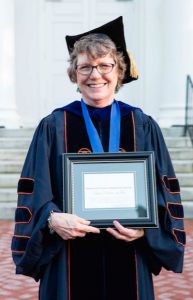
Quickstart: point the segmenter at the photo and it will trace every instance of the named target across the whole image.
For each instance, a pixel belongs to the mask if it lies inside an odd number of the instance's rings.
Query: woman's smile
[[[88,84],[88,87],[94,89],[98,89],[103,87],[108,83],[102,83],[100,84]]]

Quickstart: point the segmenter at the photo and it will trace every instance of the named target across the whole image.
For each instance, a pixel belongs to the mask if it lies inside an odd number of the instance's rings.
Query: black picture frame
[[[114,228],[113,220],[118,220],[124,227],[139,228],[158,228],[158,210],[157,203],[156,180],[154,153],[153,151],[145,151],[141,152],[132,152],[110,153],[62,153],[63,177],[63,211],[67,213],[74,213],[82,217],[91,221],[90,225],[103,229],[110,227]],[[106,208],[97,210],[98,209],[87,210],[80,204],[84,196],[83,176],[81,174],[86,173],[81,171],[86,169],[91,168],[96,174],[95,169],[99,169],[106,174],[106,170],[110,168],[122,169],[126,169],[126,171],[120,170],[120,173],[129,172],[135,174],[136,184],[133,185],[135,190],[135,197],[137,205],[133,207],[117,209]],[[93,215],[99,216],[93,218]],[[106,215],[110,216],[107,219]],[[118,217],[113,217],[117,215]]]

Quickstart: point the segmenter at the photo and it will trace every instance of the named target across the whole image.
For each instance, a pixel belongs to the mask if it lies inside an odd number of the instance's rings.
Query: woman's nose
[[[90,77],[91,79],[96,78],[101,78],[101,74],[98,72],[96,68],[93,68],[92,73],[91,72]]]

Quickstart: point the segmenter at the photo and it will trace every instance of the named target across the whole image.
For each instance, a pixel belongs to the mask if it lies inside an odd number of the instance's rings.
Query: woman
[[[39,298],[45,300],[58,299],[62,300],[73,299],[111,300],[118,299],[143,300],[154,300],[154,294],[151,273],[158,275],[162,267],[175,272],[182,272],[185,235],[183,228],[183,211],[180,203],[179,186],[160,129],[153,119],[145,115],[138,109],[121,102],[114,102],[114,94],[122,85],[138,78],[136,69],[131,57],[127,55],[122,22],[122,17],[87,33],[73,37],[67,37],[67,42],[70,54],[70,65],[68,72],[71,81],[77,83],[79,91],[82,95],[82,102],[76,101],[62,108],[56,110],[50,115],[41,121],[36,131],[26,159],[18,186],[19,199],[15,217],[16,224],[12,245],[13,258],[16,265],[16,273],[33,277],[37,282],[40,278],[40,289]],[[62,196],[62,172],[61,155],[65,152],[77,153],[94,151],[95,147],[92,137],[88,135],[82,107],[87,110],[100,138],[101,147],[108,153],[111,106],[115,104],[119,106],[121,117],[119,151],[154,151],[156,164],[157,178],[157,191],[159,210],[159,229],[144,229],[137,230],[125,228],[115,220],[114,224],[117,230],[110,228],[101,231],[89,225],[90,222],[74,215],[63,213]]]

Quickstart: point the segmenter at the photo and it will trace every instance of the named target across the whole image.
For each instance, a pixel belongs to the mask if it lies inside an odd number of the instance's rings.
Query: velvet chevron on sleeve
[[[41,277],[41,272],[43,268],[61,248],[63,241],[56,235],[50,236],[47,226],[47,219],[51,210],[61,212],[62,208],[59,199],[61,199],[60,193],[61,189],[58,189],[58,185],[63,183],[57,174],[61,174],[61,157],[58,153],[64,153],[64,139],[55,145],[57,137],[55,133],[56,127],[54,115],[51,115],[42,120],[37,128],[27,155],[18,185],[18,199],[17,208],[15,214],[15,229],[11,247],[13,258],[16,265],[16,273],[30,276],[37,280]],[[56,172],[54,166],[57,165],[59,172]],[[64,125],[60,127],[64,134]],[[61,112],[56,113],[61,115]],[[56,175],[57,181],[54,178]]]
[[[153,119],[138,111],[135,112],[136,132],[136,141],[137,151],[145,150],[146,151],[154,151],[155,156],[156,170],[157,192],[159,219],[159,229],[145,229],[146,240],[151,249],[152,257],[151,264],[154,264],[155,270],[158,265],[157,271],[162,266],[166,269],[175,272],[182,272],[183,266],[185,239],[185,234],[183,220],[183,209],[181,202],[179,184],[173,169],[172,163],[160,129],[157,123]],[[160,272],[154,271],[155,275]]]

